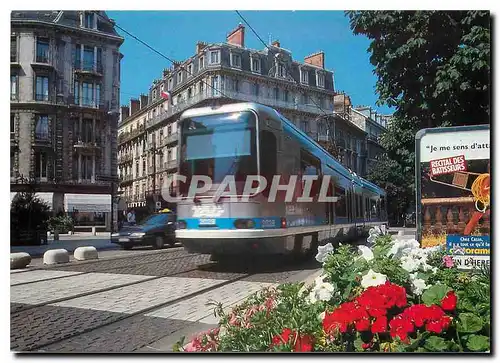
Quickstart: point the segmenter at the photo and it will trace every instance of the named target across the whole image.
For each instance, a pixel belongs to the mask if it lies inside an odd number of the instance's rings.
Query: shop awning
[[[111,195],[107,194],[65,194],[64,204],[65,212],[111,212]]]
[[[53,193],[45,192],[40,192],[35,194],[36,196],[37,197],[44,202],[49,206],[50,210],[52,210],[53,206]],[[16,192],[11,192],[10,195],[10,201],[12,204],[12,201],[16,195],[18,193]]]

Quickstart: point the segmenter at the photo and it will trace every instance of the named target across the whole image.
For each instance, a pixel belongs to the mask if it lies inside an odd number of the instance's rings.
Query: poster
[[[489,263],[490,207],[490,130],[488,125],[425,129],[418,132],[416,136],[417,236],[423,248],[446,244],[448,253],[464,268],[474,268],[479,265]],[[468,245],[476,243],[489,245],[483,248],[482,254],[468,253],[460,254],[460,251],[473,251]]]

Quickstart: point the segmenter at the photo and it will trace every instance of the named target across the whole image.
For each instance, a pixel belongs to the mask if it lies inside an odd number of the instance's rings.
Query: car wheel
[[[162,249],[164,246],[164,238],[161,236],[156,236],[155,241],[155,246],[153,246],[157,249]]]
[[[125,250],[131,250],[133,246],[129,245],[124,245],[121,247]]]

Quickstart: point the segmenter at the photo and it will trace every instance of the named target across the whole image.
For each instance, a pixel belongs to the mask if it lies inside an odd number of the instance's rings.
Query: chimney
[[[196,54],[199,54],[207,45],[207,43],[199,41],[198,43],[197,41],[196,48]]]
[[[279,40],[274,40],[271,45],[275,47],[276,47],[280,48],[280,44]]]
[[[244,47],[244,35],[245,27],[240,23],[237,28],[230,32],[227,36],[227,43],[235,45],[240,47]]]
[[[141,94],[140,97],[140,109],[142,109],[146,107],[147,107],[148,103],[148,96],[146,95]]]
[[[129,111],[129,107],[127,106],[121,106],[120,109],[120,118],[122,122],[127,119],[130,115]]]
[[[136,99],[130,99],[130,115],[132,115],[139,111],[140,107],[140,101]]]
[[[324,52],[322,51],[315,53],[304,58],[304,62],[324,69]]]

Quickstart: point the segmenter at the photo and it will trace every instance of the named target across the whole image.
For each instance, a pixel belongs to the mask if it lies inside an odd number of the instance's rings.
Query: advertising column
[[[490,130],[488,125],[425,129],[419,131],[416,136],[416,176],[417,210],[417,235],[422,247],[431,247],[437,245],[446,245],[447,253],[452,256],[458,268],[469,269],[489,265],[490,247]]]

